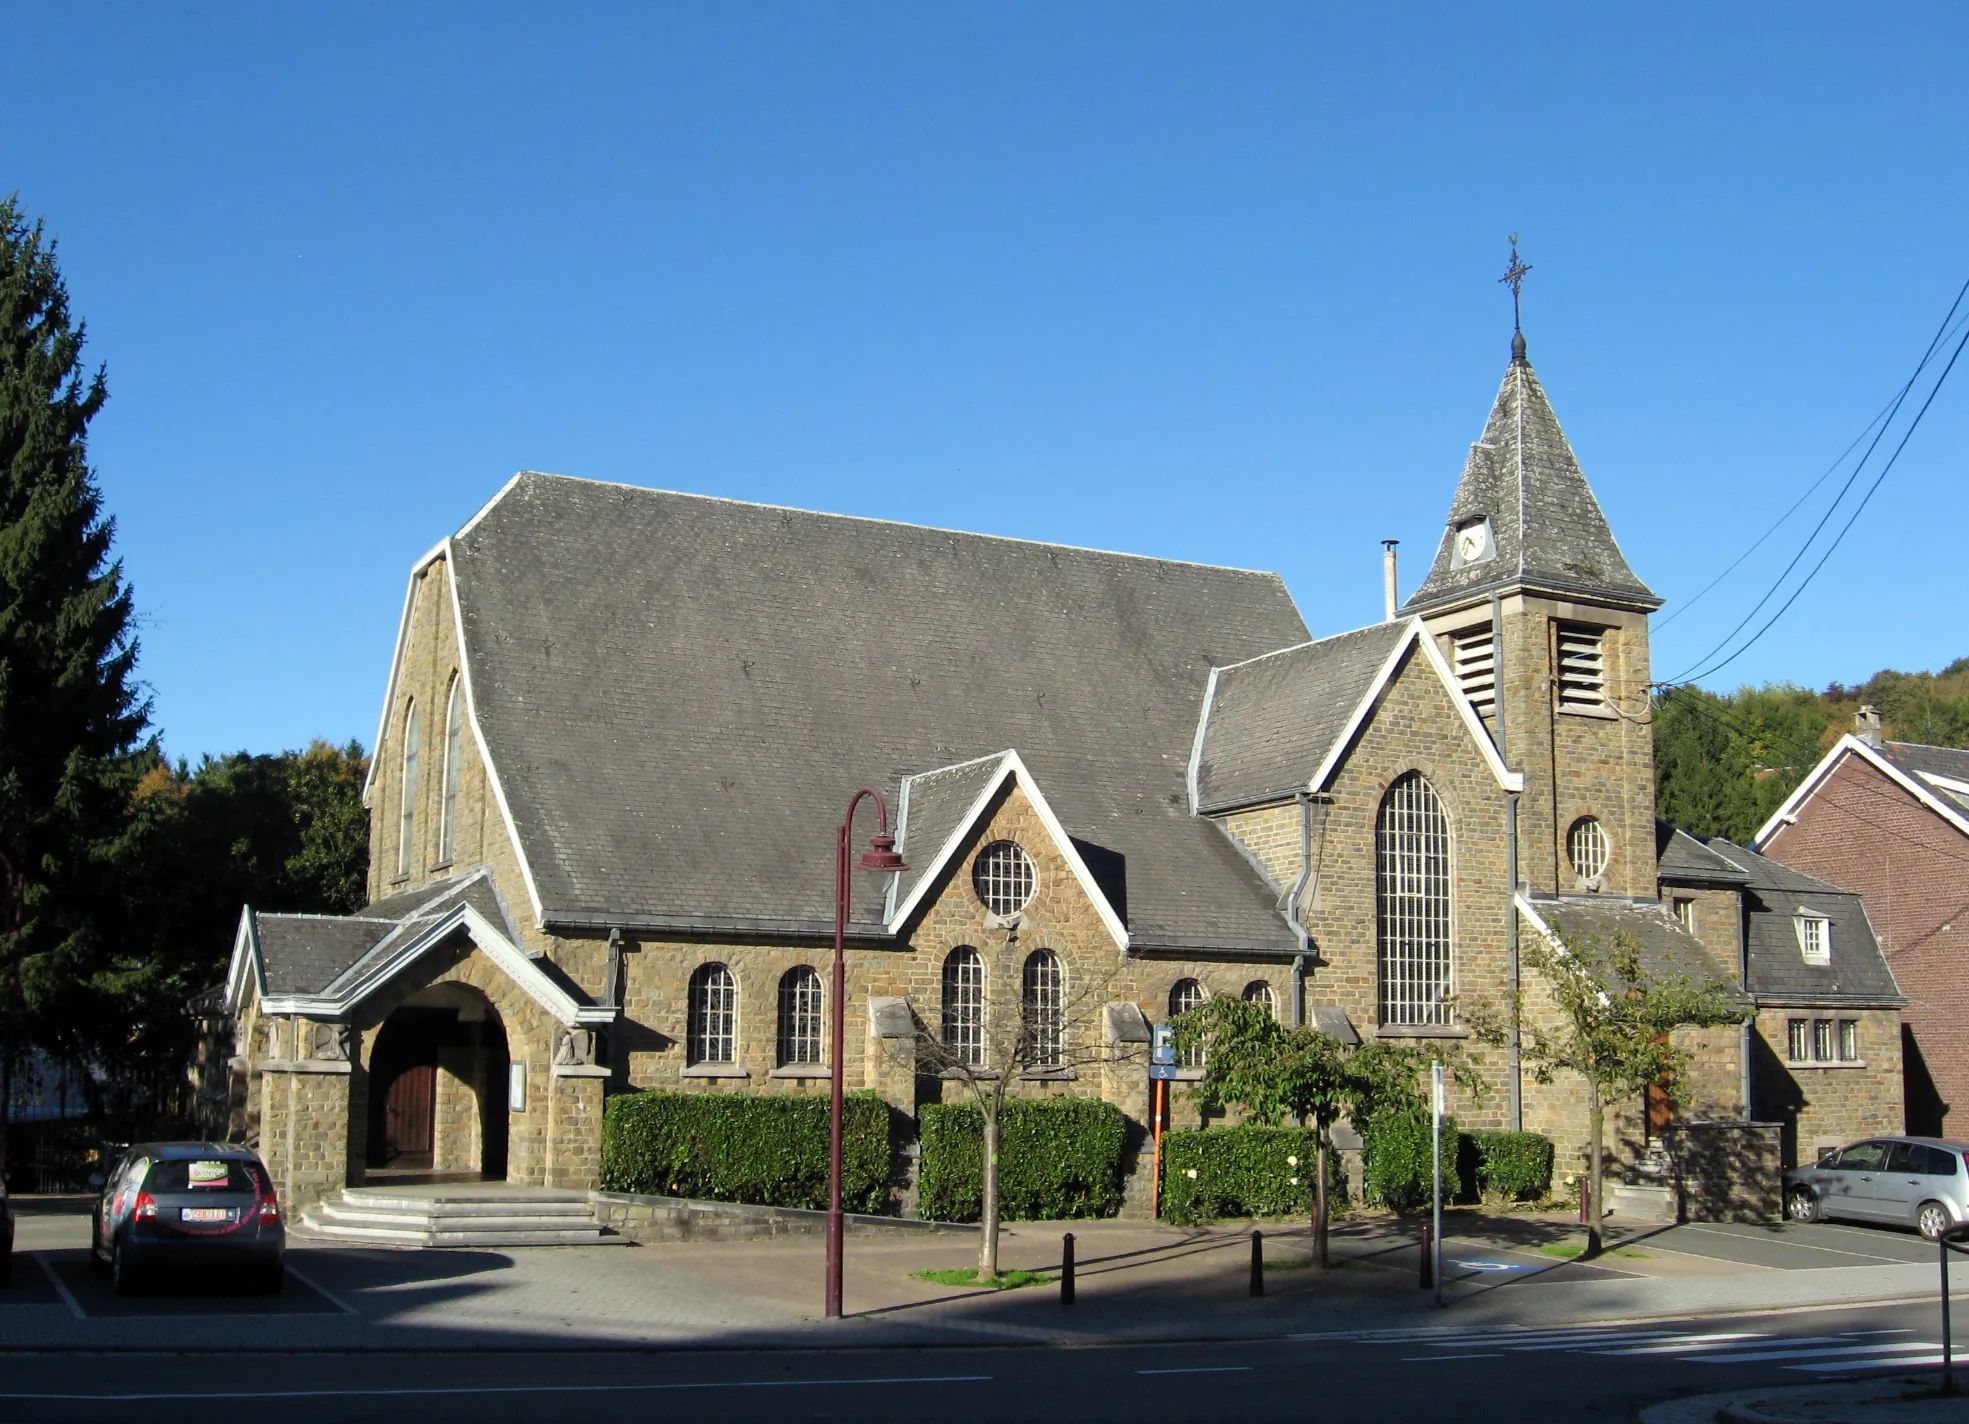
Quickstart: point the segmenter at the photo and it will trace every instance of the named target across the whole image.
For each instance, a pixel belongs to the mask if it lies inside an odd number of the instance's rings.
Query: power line
[[[1713,666],[1704,666],[1733,641],[1737,636],[1777,594],[1791,574],[1804,558],[1839,508],[1872,457],[1890,428],[1894,417],[1899,411],[1921,376],[1947,341],[1957,323],[1956,319],[1965,297],[1969,295],[1969,281],[1965,281],[1936,331],[1916,368],[1890,403],[1883,417],[1877,417],[1866,429],[1875,431],[1866,451],[1855,465],[1833,500],[1805,540],[1765,593],[1742,619],[1715,645],[1696,662],[1695,668],[1670,679],[1669,683],[1684,683],[1719,670],[1754,645],[1777,619],[1787,610],[1824,564],[1824,558],[1807,575],[1776,615],[1764,625],[1746,642],[1727,658]],[[1954,364],[1954,355],[1938,380],[1889,462],[1833,542],[1832,549],[1836,548],[1885,475],[1890,470],[1940,388]],[[1797,503],[1802,504],[1845,458],[1843,452],[1841,457],[1806,493]],[[1969,342],[1969,320],[1964,320],[1964,340]],[[1758,546],[1754,545],[1736,562],[1738,563]],[[1787,511],[1778,524],[1789,518],[1792,511]],[[1960,355],[1962,345],[1957,344],[1955,355]],[[1777,526],[1757,542],[1762,543]],[[1867,435],[1864,430],[1854,446]]]
[[[1751,637],[1728,656],[1702,669],[1689,678],[1712,675],[1733,662],[1757,642],[1795,603],[1836,551],[1895,465],[1969,342],[1969,330],[1965,330],[1963,337],[1957,344],[1941,374],[1890,457],[1824,553],[1781,606]]]

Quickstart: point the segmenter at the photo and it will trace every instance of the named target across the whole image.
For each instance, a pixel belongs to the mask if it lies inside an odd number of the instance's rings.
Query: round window
[[[1030,856],[1016,842],[998,841],[985,846],[974,862],[974,885],[981,902],[993,915],[1011,915],[1023,909],[1033,896],[1036,886],[1036,869]]]
[[[1596,882],[1604,875],[1609,859],[1609,842],[1601,823],[1593,817],[1582,817],[1571,826],[1567,839],[1569,860],[1576,875],[1584,882]]]

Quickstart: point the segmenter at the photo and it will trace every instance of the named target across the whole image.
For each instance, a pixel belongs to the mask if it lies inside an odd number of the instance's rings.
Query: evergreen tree
[[[111,551],[114,530],[86,460],[86,430],[107,399],[104,373],[82,369],[83,325],[72,320],[53,244],[9,197],[0,201],[0,878],[0,1127],[4,1127],[14,1068],[31,1040],[61,1051],[101,959],[108,868],[125,825],[137,768],[131,756],[150,714],[131,677],[137,654],[130,593]]]

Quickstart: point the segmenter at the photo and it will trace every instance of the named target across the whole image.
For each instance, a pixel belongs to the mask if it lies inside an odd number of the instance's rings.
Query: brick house
[[[1029,1073],[1019,1092],[1100,1096],[1144,1120],[1148,1026],[1213,994],[1240,994],[1338,1034],[1463,1044],[1498,1091],[1454,1106],[1463,1123],[1538,1129],[1575,1162],[1588,1134],[1576,1086],[1534,1084],[1509,1050],[1475,1043],[1458,1006],[1511,1002],[1520,933],[1619,920],[1683,962],[1734,975],[1737,942],[1693,935],[1663,909],[1653,804],[1646,620],[1660,602],[1628,569],[1519,342],[1426,580],[1386,623],[1314,640],[1278,576],[525,473],[413,567],[371,767],[371,905],[344,919],[243,911],[226,993],[239,1044],[237,1121],[299,1205],[383,1171],[479,1172],[544,1186],[595,1182],[605,1096],[655,1087],[700,1092],[821,1093],[836,1053],[849,1086],[876,1090],[906,1116],[949,1086],[911,1061],[914,1023],[956,1042],[1005,1001],[1060,1038],[1107,1044],[1110,1062]],[[858,786],[885,796],[908,872],[853,877],[844,1042],[825,1031],[836,826]],[[1707,1036],[1677,1111],[1742,1116],[1742,1036]],[[1525,1014],[1549,1014],[1536,983],[1525,983]]]
[[[1885,740],[1877,712],[1863,707],[1852,731],[1832,747],[1751,841],[1753,849],[1785,865],[1858,892],[1907,1002],[1902,1028],[1907,1132],[1940,1136],[1953,1106],[1969,1102],[1969,978],[1962,972],[1969,949],[1969,751]]]

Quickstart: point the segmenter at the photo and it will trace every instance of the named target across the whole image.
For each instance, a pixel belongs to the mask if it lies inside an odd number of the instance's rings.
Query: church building
[[[1452,1105],[1463,1126],[1526,1127],[1554,1138],[1563,1174],[1578,1170],[1588,1133],[1577,1083],[1538,1084],[1509,1048],[1475,1040],[1464,1015],[1512,1002],[1523,935],[1630,931],[1657,961],[1746,988],[1750,870],[1655,822],[1647,628],[1660,601],[1627,565],[1518,338],[1481,440],[1469,449],[1432,567],[1407,603],[1374,626],[1315,638],[1278,575],[523,472],[411,569],[366,795],[371,817],[370,905],[345,918],[244,910],[226,992],[237,1035],[238,1120],[298,1208],[382,1172],[465,1173],[574,1189],[597,1182],[605,1098],[641,1090],[821,1093],[838,1054],[850,1088],[876,1090],[907,1119],[953,1086],[912,1059],[919,1024],[970,1063],[987,1056],[995,1005],[1032,1016],[1042,1046],[1016,1091],[1101,1097],[1146,1120],[1148,1026],[1225,993],[1342,1037],[1459,1044],[1492,1087]],[[1608,1141],[1631,1162],[1665,1122],[1752,1115],[1754,1026],[1693,1033],[1694,1069],[1669,1102],[1624,1105]],[[843,1041],[828,1032],[837,827],[858,787],[883,796],[906,871],[851,874]],[[1866,1079],[1894,1099],[1872,1131],[1899,1124],[1898,1072]],[[1894,985],[1882,966],[1868,990],[1891,1018]],[[1538,984],[1526,980],[1524,1013],[1551,1012]],[[864,807],[855,848],[878,828]]]

